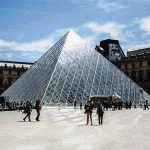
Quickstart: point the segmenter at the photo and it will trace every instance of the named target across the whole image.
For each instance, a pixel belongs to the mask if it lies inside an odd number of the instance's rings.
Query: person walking
[[[89,119],[90,117],[91,125],[93,125],[92,122],[92,111],[93,107],[91,105],[90,101],[88,101],[87,104],[86,103],[84,107],[85,111],[84,113],[87,115],[87,121],[86,125],[88,125],[89,121]]]
[[[30,103],[31,102],[27,101],[25,109],[25,113],[27,114],[23,120],[25,121],[27,117],[29,118],[29,122],[31,122],[30,116],[31,114],[32,109],[31,108]]]
[[[37,121],[41,121],[39,119],[40,115],[41,107],[42,109],[42,104],[40,100],[37,100],[35,106],[36,111],[37,113],[37,117],[34,119]]]
[[[104,111],[103,107],[101,103],[98,103],[97,108],[97,112],[99,125],[103,124],[103,117]]]

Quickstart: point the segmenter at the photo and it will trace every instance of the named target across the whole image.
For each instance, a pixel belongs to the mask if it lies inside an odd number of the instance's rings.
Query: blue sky
[[[140,48],[150,47],[150,4],[150,0],[0,0],[0,60],[6,60],[19,61],[34,62],[41,56],[62,36],[69,30],[67,29],[72,29],[76,32],[82,37],[90,42],[94,46],[99,43],[99,41],[110,37],[111,38],[119,40],[122,47],[124,51],[127,51]]]

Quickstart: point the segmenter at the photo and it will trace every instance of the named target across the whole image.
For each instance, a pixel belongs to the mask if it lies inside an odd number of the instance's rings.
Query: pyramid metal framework
[[[42,99],[45,104],[64,103],[71,103],[76,100],[78,102],[84,101],[88,100],[90,96],[95,95],[112,95],[116,93],[121,96],[122,99],[125,100],[140,101],[140,87],[130,79],[99,53],[73,31],[69,31],[38,60],[31,68],[18,79],[15,83],[2,94],[2,96],[8,96],[11,101],[15,100],[20,101],[25,101],[30,100],[35,101],[38,99]],[[149,96],[144,91],[145,98]]]

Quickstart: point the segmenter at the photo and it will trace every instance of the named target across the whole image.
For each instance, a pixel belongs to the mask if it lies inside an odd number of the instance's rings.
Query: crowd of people
[[[124,108],[126,109],[137,108],[137,107],[136,103],[131,101],[126,101],[124,102],[120,100],[118,101],[103,101],[95,103],[94,103],[91,101],[87,101],[84,106],[84,112],[87,116],[86,126],[87,125],[88,125],[90,119],[91,125],[93,125],[92,120],[92,114],[94,109],[96,109],[96,112],[98,116],[98,121],[99,125],[103,124],[103,117],[104,111],[112,110],[113,111],[117,110],[121,110]],[[36,101],[35,105],[33,105],[31,100],[26,102],[21,101],[20,103],[18,102],[12,101],[14,102],[6,102],[5,104],[1,104],[0,107],[2,107],[2,110],[4,110],[4,107],[7,106],[9,110],[18,110],[18,111],[26,114],[26,115],[23,119],[25,122],[28,117],[29,122],[31,121],[31,117],[32,109],[35,109],[37,113],[37,115],[35,119],[37,121],[41,121],[39,120],[40,114],[40,113],[42,106],[42,102],[39,100]],[[144,100],[146,101],[141,102],[138,106],[144,110],[148,109],[149,111],[149,107],[148,100]],[[74,105],[74,109],[78,108],[77,107],[77,103],[75,100],[73,104]],[[80,110],[82,110],[83,105],[82,101],[79,105],[80,106]]]
[[[107,101],[97,102],[95,105],[93,102],[89,101],[88,100],[84,107],[84,112],[87,116],[86,126],[87,125],[89,124],[89,119],[91,123],[91,125],[93,125],[92,121],[92,117],[93,109],[96,109],[96,112],[98,116],[98,121],[99,125],[103,124],[103,117],[104,111],[112,110],[113,111],[118,110],[122,110],[123,108],[128,109],[135,108],[136,110],[137,106],[136,103],[131,102],[133,101],[124,101],[126,102],[121,101],[111,102],[113,101],[109,102]],[[149,107],[148,100],[144,101],[144,102],[140,104],[141,108],[143,108],[143,110],[144,110],[148,109],[149,111]],[[82,109],[82,105],[80,102],[80,109]]]
[[[29,120],[29,122],[31,122],[31,118],[30,118],[32,110],[33,109],[35,109],[37,113],[37,115],[35,119],[37,121],[41,121],[39,120],[40,114],[40,113],[42,106],[42,102],[39,100],[36,101],[35,105],[33,104],[31,100],[30,101],[26,101],[26,102],[21,101],[20,103],[15,101],[11,102],[6,102],[1,104],[0,106],[3,112],[5,110],[9,110],[13,111],[18,110],[18,111],[23,113],[27,115],[23,118],[23,119],[25,122],[27,117]]]

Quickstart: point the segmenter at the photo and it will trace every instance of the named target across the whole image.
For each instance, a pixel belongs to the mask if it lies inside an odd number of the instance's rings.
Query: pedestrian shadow
[[[82,124],[77,126],[92,126],[90,127],[95,126],[101,126],[99,125],[90,125]]]
[[[28,121],[16,121],[19,122],[30,122]],[[30,121],[33,122],[38,122],[36,121]]]

